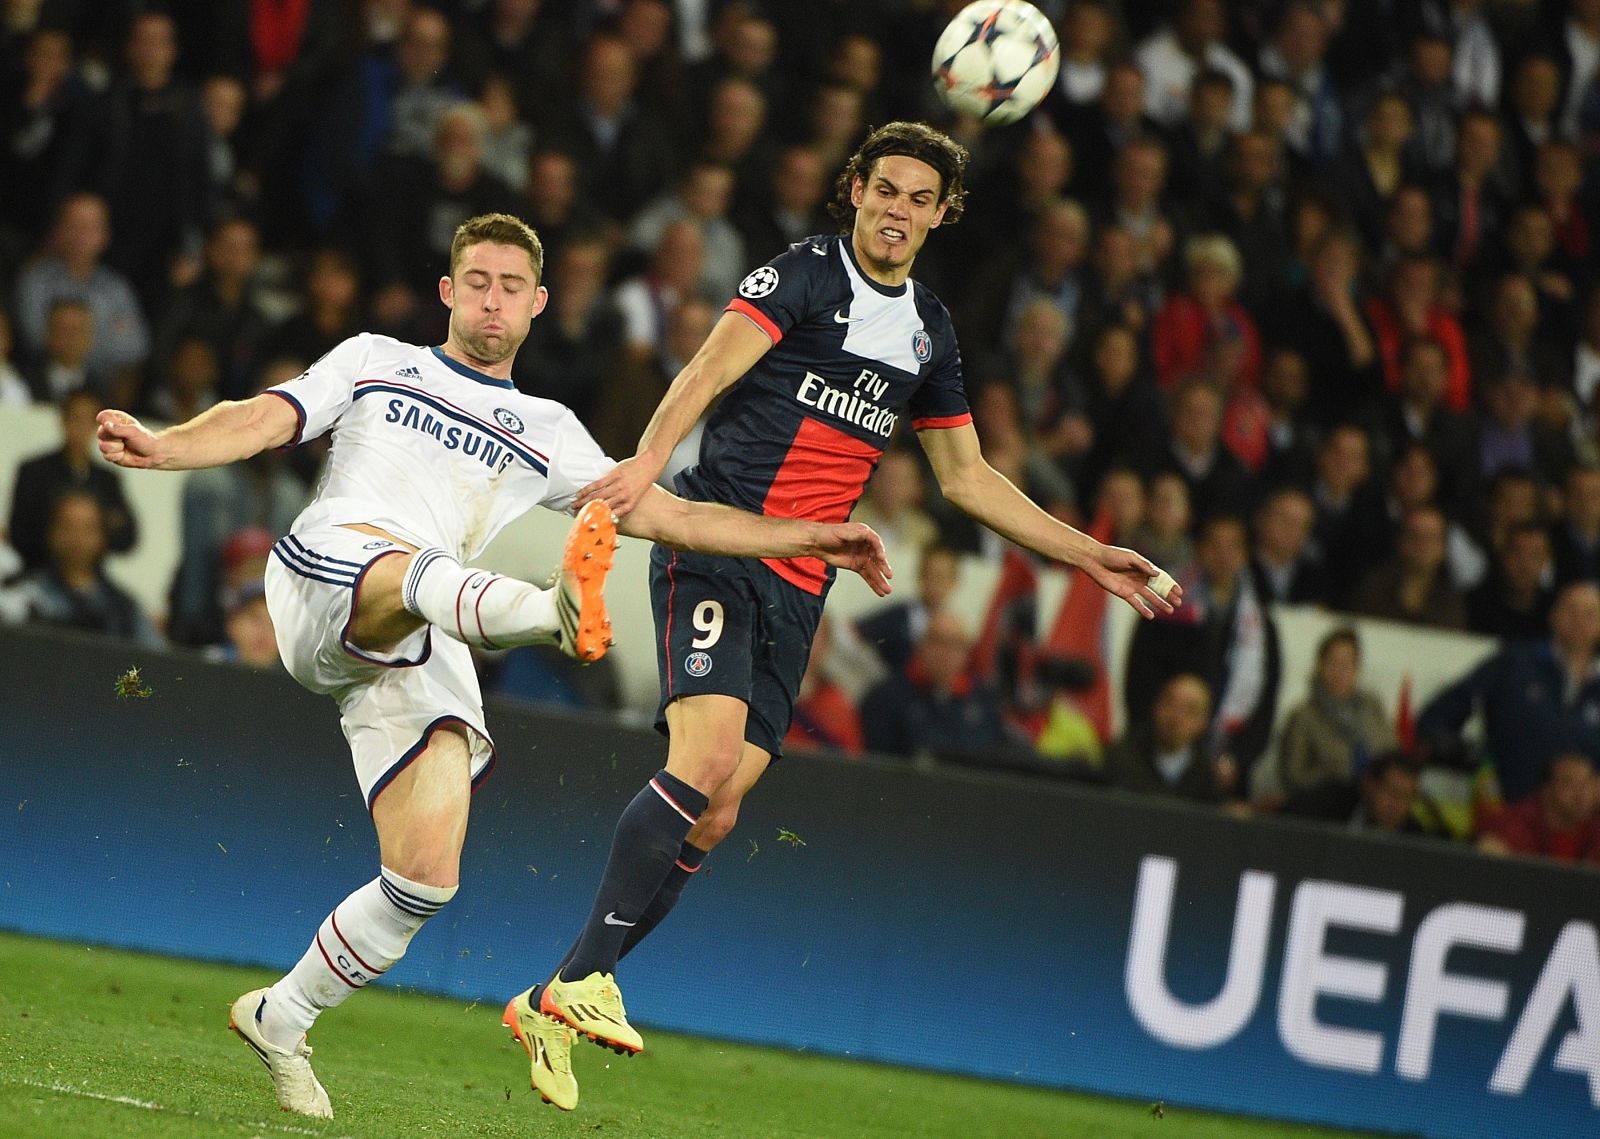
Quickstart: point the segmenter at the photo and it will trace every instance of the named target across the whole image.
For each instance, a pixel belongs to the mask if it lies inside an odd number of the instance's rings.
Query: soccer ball
[[[1031,4],[1018,0],[978,0],[959,11],[940,35],[933,52],[932,68],[936,89],[951,109],[977,117],[992,125],[1016,121],[1032,110],[1049,91],[1058,74],[1060,56],[1057,35],[1047,18]]]

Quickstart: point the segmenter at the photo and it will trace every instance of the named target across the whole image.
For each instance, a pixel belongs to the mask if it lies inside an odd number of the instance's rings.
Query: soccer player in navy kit
[[[720,393],[728,392],[706,426],[698,464],[678,477],[680,493],[769,515],[846,520],[899,422],[909,416],[948,500],[1015,543],[1079,568],[1148,618],[1182,600],[1176,588],[1166,601],[1149,586],[1158,569],[1132,550],[1106,546],[1045,513],[984,460],[963,389],[959,352],[948,313],[934,295],[908,276],[929,230],[960,216],[965,149],[924,124],[896,121],[871,133],[840,175],[833,211],[847,232],[800,242],[748,275],[704,345],[676,378],[645,431],[636,453],[580,492],[579,501],[603,497],[623,518],[659,475],[670,453]],[[658,723],[669,735],[668,762],[623,811],[592,912],[578,940],[551,980],[511,1000],[507,1024],[549,1016],[620,1052],[638,1052],[643,1042],[628,1022],[614,978],[615,963],[663,919],[706,854],[733,828],[740,802],[780,750],[833,571],[815,559],[744,559],[675,553],[657,546],[651,577],[662,694]]]

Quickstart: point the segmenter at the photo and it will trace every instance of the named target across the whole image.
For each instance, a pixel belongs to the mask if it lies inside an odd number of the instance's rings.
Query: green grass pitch
[[[1159,1119],[1150,1105],[974,1080],[647,1031],[648,1052],[625,1060],[584,1042],[574,1052],[584,1101],[569,1115],[545,1105],[529,1090],[526,1055],[499,1024],[500,1008],[386,990],[364,993],[324,1019],[313,1032],[316,1071],[332,1095],[336,1116],[330,1123],[279,1112],[264,1067],[226,1028],[228,1006],[237,994],[273,979],[260,971],[0,934],[0,1136],[39,1139],[337,1136],[384,1139],[400,1136],[596,1136],[602,1139],[984,1139],[1248,1139],[1332,1137],[1351,1133],[1225,1117],[1168,1105]]]

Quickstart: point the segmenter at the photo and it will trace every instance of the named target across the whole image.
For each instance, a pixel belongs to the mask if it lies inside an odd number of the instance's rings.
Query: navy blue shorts
[[[749,706],[744,739],[777,758],[789,725],[826,594],[815,596],[785,581],[758,560],[674,551],[658,545],[652,549],[650,578],[661,694],[655,727],[666,733],[665,708],[674,700],[685,695],[722,694],[744,701]]]

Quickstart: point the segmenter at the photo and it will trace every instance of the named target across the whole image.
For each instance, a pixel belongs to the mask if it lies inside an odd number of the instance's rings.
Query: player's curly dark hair
[[[963,186],[963,175],[969,156],[966,148],[946,134],[923,123],[895,121],[873,130],[849,160],[836,182],[834,199],[828,206],[830,214],[840,223],[841,231],[847,232],[853,227],[856,209],[851,200],[851,189],[856,178],[867,181],[876,162],[886,156],[905,156],[924,162],[938,172],[941,180],[940,201],[948,204],[942,224],[949,225],[958,221],[963,211],[966,192]]]

